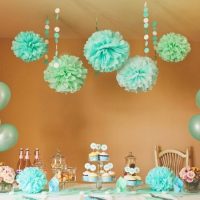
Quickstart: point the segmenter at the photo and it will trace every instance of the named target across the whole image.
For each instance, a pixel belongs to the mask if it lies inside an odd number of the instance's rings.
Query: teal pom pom
[[[120,69],[121,67],[125,62],[128,58],[129,54],[129,44],[125,41],[123,39],[122,35],[118,32],[113,32],[110,30],[102,30],[104,31],[100,31],[93,33],[86,43],[84,47],[84,54],[86,58],[88,61],[96,71],[105,72],[111,72]]]
[[[169,168],[165,167],[156,167],[154,168],[148,172],[148,174],[146,178],[146,184],[148,184],[152,190],[157,191],[169,191],[173,189],[174,181],[174,180],[176,177],[175,175]]]
[[[48,82],[49,83],[49,87],[61,93],[72,93],[76,92],[81,89],[83,85],[87,75],[87,69],[83,67],[83,63],[79,60],[79,58],[74,56],[68,55],[64,55],[59,58],[55,58],[54,60],[50,62],[47,68],[44,72],[44,80]]]
[[[30,31],[31,32],[22,32],[18,34],[15,38],[12,43],[12,49],[16,57],[20,58],[21,59],[26,62],[31,62],[39,60],[47,51],[47,45],[43,39],[40,35]]]
[[[120,69],[117,73],[116,79],[117,79],[119,85],[129,92],[145,92],[152,89],[153,85],[155,85],[157,78],[158,73],[158,69],[155,63],[151,58],[147,57],[136,56],[134,57],[129,59],[125,64],[122,69]]]
[[[170,62],[178,62],[183,61],[188,54],[191,50],[190,44],[185,36],[179,34],[173,33],[170,33],[163,35],[160,39],[157,46],[156,51],[161,58],[165,61]]]
[[[17,177],[17,181],[19,185],[19,187],[23,192],[28,193],[37,193],[41,192],[47,183],[46,175],[45,175],[43,171],[36,167],[29,167],[27,168],[26,168],[21,172],[20,173]]]

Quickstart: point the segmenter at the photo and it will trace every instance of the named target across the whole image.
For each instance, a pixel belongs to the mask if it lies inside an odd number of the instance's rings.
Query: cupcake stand
[[[102,188],[102,184],[105,183],[113,183],[115,180],[115,173],[112,171],[111,171],[113,168],[113,164],[109,162],[109,155],[106,153],[107,149],[107,145],[104,144],[104,145],[92,143],[89,147],[93,150],[92,151],[89,155],[89,163],[86,163],[85,166],[86,171],[84,172],[83,173],[83,181],[86,182],[92,183],[96,183],[96,189],[100,190]]]

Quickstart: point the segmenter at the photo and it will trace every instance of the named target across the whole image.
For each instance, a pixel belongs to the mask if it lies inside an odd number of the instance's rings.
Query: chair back
[[[177,150],[171,149],[161,151],[161,149],[158,145],[157,147],[156,145],[154,154],[155,156],[155,165],[158,166],[164,166],[169,168],[178,176],[181,169],[184,167],[190,166],[191,162],[191,151],[189,146],[186,150],[186,152],[182,152]]]

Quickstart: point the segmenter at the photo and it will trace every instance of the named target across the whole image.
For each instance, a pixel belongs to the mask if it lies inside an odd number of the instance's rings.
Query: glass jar
[[[0,193],[4,193],[9,192],[12,190],[13,186],[13,185],[8,183],[2,182],[0,184]]]
[[[192,193],[199,192],[200,190],[200,180],[198,180],[198,181],[190,183],[184,181],[184,187],[186,191],[187,192],[191,192]]]
[[[76,180],[76,168],[72,167],[67,167],[63,170],[62,174],[63,180],[63,182],[75,182]]]
[[[53,174],[55,174],[58,172],[56,171],[61,171],[61,173],[63,169],[67,166],[65,160],[65,159],[62,155],[58,149],[56,153],[52,158],[51,166]]]

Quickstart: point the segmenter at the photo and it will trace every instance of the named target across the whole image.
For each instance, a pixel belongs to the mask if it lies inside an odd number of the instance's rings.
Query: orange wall
[[[0,114],[0,118],[3,123],[9,122],[16,125],[19,131],[19,140],[17,145],[6,152],[0,153],[0,161],[4,161],[9,165],[15,167],[18,159],[18,149],[21,147],[28,147],[33,151],[35,147],[39,147],[41,151],[41,155],[50,173],[50,165],[51,157],[55,152],[58,147],[66,157],[68,165],[77,166],[79,176],[84,169],[84,163],[87,162],[87,158],[89,151],[89,146],[90,142],[104,143],[108,145],[111,160],[113,163],[118,176],[121,174],[124,164],[124,156],[131,150],[137,159],[137,165],[141,167],[142,175],[144,177],[148,170],[154,166],[153,150],[155,145],[158,144],[165,148],[176,148],[183,150],[190,145],[194,147],[194,156],[195,164],[200,166],[200,157],[197,155],[200,150],[200,143],[192,138],[188,133],[187,124],[190,117],[200,111],[195,105],[195,94],[200,86],[200,47],[199,43],[192,43],[192,52],[185,61],[179,64],[171,64],[164,62],[159,59],[158,64],[160,72],[156,86],[150,92],[138,94],[130,93],[126,92],[119,87],[115,79],[115,73],[95,75],[93,71],[82,56],[82,48],[85,41],[71,40],[65,40],[60,43],[60,52],[72,54],[80,56],[89,70],[89,74],[86,83],[80,92],[73,94],[64,95],[55,92],[48,88],[47,84],[43,79],[43,71],[45,67],[42,60],[38,62],[27,64],[16,58],[10,50],[11,44],[11,40],[5,39],[0,39],[0,80],[6,82],[10,87],[12,91],[12,97],[8,106]],[[131,41],[133,48],[133,54],[142,53],[143,44],[137,40],[137,42]],[[54,47],[52,43],[51,47],[52,51]]]

